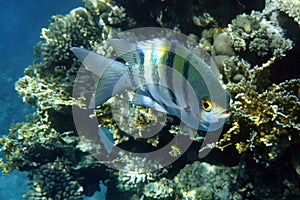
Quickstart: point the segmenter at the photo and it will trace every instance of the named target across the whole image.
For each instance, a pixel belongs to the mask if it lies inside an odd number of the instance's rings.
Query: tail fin
[[[93,52],[85,49],[76,47],[72,47],[71,50],[82,63],[86,67],[92,72],[99,77],[98,85],[95,96],[95,106],[101,105],[111,97],[118,93],[122,92],[124,90],[133,87],[128,80],[126,67],[123,63],[104,57]]]

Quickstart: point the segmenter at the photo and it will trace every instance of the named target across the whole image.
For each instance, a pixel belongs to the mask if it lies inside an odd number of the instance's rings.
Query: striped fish
[[[135,95],[132,101],[133,104],[145,106],[178,117],[183,122],[194,129],[206,131],[212,131],[218,129],[226,122],[230,115],[229,108],[229,95],[219,82],[216,75],[207,63],[193,52],[175,40],[160,38],[156,39],[134,42],[121,39],[109,39],[108,43],[112,45],[117,53],[126,63],[126,64],[107,58],[82,48],[72,47],[71,50],[83,64],[91,71],[100,77],[100,79],[95,96],[95,106],[101,105],[111,97],[127,89],[132,88],[136,89]]]

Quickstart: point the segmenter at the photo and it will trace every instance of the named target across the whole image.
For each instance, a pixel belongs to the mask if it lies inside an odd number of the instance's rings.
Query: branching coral
[[[119,162],[121,163],[125,163],[124,167],[118,172],[118,182],[119,180],[118,186],[121,191],[130,191],[134,189],[139,190],[138,188],[142,188],[144,184],[154,180],[158,178],[159,173],[157,171],[156,173],[151,170],[151,168],[155,168],[158,169],[158,165],[142,157],[135,157],[131,158],[125,155],[120,159],[124,160]]]
[[[52,69],[44,67],[43,62],[29,67],[25,71],[25,76],[20,79],[16,84],[16,89],[25,102],[37,107],[41,110],[55,109],[55,110],[64,112],[66,108],[71,106],[74,102],[70,96],[72,89],[70,83],[74,81],[76,70],[74,66],[69,69],[64,66],[57,66]]]
[[[62,149],[65,148],[63,140],[59,139],[63,136],[59,133],[53,128],[51,126],[48,120],[49,115],[45,114],[44,118],[39,115],[34,115],[28,118],[28,122],[16,124],[11,126],[10,130],[11,134],[1,139],[2,151],[6,152],[6,158],[9,163],[9,166],[14,169],[15,168],[21,170],[28,170],[38,166],[44,163],[53,161]]]
[[[44,67],[63,65],[69,64],[71,55],[69,49],[70,47],[75,46],[83,46],[90,49],[95,43],[100,42],[101,29],[93,20],[93,19],[89,12],[84,8],[77,8],[65,16],[56,15],[52,17],[52,21],[47,29],[46,28],[42,29],[41,37],[43,40],[37,44],[36,54],[41,56],[46,66]],[[88,41],[82,39],[87,37],[92,39]]]
[[[290,17],[300,26],[300,2],[297,0],[266,0],[266,7],[264,11],[265,13],[269,13],[274,11],[279,10],[284,13],[288,15]]]
[[[277,18],[279,14],[273,10],[267,13],[265,10],[262,12],[256,12],[252,11],[251,15],[243,14],[237,16],[223,33],[219,33],[215,38],[212,52],[219,68],[223,73],[226,86],[232,97],[232,116],[230,122],[231,126],[216,146],[222,149],[234,144],[239,153],[249,150],[253,152],[253,157],[259,162],[265,162],[276,160],[285,150],[289,146],[299,141],[299,135],[298,135],[300,124],[298,117],[300,102],[297,93],[300,83],[299,79],[286,80],[285,82],[278,84],[273,83],[270,79],[270,69],[275,62],[285,56],[287,51],[292,49],[293,45],[292,41],[284,37],[284,31],[280,26]],[[253,62],[258,65],[253,67]],[[231,43],[227,42],[230,37]],[[256,61],[260,58],[260,62]]]
[[[237,150],[241,153],[248,150],[253,151],[254,157],[259,161],[269,161],[277,159],[289,145],[299,141],[300,122],[299,121],[300,104],[299,97],[296,96],[296,92],[300,85],[300,79],[294,79],[278,84],[272,83],[267,79],[270,67],[267,63],[261,67],[256,66],[251,69],[249,64],[242,60],[233,59],[228,66],[225,64],[225,75],[227,82],[227,88],[231,93],[233,98],[233,102],[231,106],[233,115],[230,121],[232,126],[219,142],[220,147],[229,143],[235,145]],[[238,82],[234,81],[232,72],[238,72],[241,78]],[[233,67],[232,61],[236,64]]]

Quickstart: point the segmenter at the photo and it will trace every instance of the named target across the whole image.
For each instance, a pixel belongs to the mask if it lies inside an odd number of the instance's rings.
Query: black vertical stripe
[[[169,52],[168,51],[168,56],[166,60],[166,65],[172,68],[173,68],[173,66],[175,58],[176,43],[175,42],[171,42],[171,46]]]
[[[171,40],[171,44],[170,49],[167,56],[166,63],[167,68],[166,71],[166,79],[169,93],[169,97],[170,97],[173,103],[177,104],[177,101],[176,96],[173,91],[174,91],[173,78],[173,72],[174,62],[176,54],[175,55],[176,47],[176,43],[172,41]]]
[[[190,67],[191,69],[190,62],[190,61],[193,55],[191,52],[185,59],[184,61],[183,72],[182,72],[184,79],[182,81],[182,88],[185,101],[186,102],[188,102],[187,85],[189,73]]]
[[[140,61],[139,65],[140,64],[138,67],[138,75],[140,82],[141,85],[144,85],[145,83],[145,78],[144,63],[144,53],[142,49],[140,49],[137,45],[137,52],[139,56]]]
[[[144,53],[142,49],[140,49],[137,45],[137,49],[140,60],[140,63],[144,65]]]
[[[184,78],[188,80],[188,74],[190,67],[190,60],[192,56],[191,52],[185,59],[184,62],[183,70],[182,75],[183,73]]]
[[[137,59],[137,55],[136,52],[128,52],[132,54],[134,63],[138,63]],[[137,50],[137,45],[135,42],[135,44]],[[137,52],[138,54],[138,49]]]

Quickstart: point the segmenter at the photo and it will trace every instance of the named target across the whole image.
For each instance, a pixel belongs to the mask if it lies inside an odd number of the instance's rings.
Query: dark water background
[[[9,126],[12,123],[23,121],[25,120],[25,115],[32,112],[32,108],[23,103],[21,98],[18,98],[17,94],[14,89],[14,84],[23,74],[24,69],[33,62],[34,58],[33,49],[34,45],[39,41],[40,32],[42,27],[47,27],[50,17],[55,14],[67,14],[71,9],[81,5],[81,0],[76,0],[0,0],[0,7],[0,64],[0,135],[8,134]],[[5,176],[0,175],[0,200],[16,200],[23,199],[22,194],[27,190],[26,173],[13,172]]]

